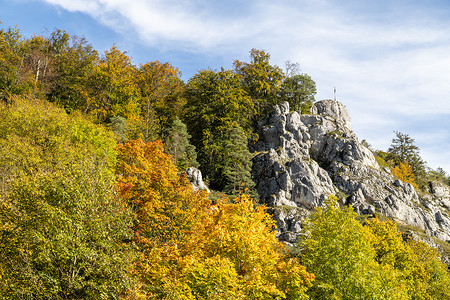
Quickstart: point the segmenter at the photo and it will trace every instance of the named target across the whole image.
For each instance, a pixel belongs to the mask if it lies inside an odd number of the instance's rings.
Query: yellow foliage
[[[137,218],[134,226],[135,240],[141,251],[141,255],[135,264],[135,273],[143,285],[130,293],[147,297],[172,299],[306,299],[306,291],[314,277],[294,259],[290,258],[283,245],[277,240],[273,221],[262,206],[256,207],[251,199],[244,195],[235,199],[235,203],[227,203],[224,199],[216,205],[211,206],[206,193],[194,192],[186,177],[178,175],[172,158],[166,154],[160,141],[144,143],[140,139],[119,146],[118,183],[120,195],[135,210]]]
[[[372,245],[376,252],[376,261],[385,268],[390,267],[401,273],[395,280],[405,287],[411,299],[444,299],[450,296],[450,287],[449,289],[450,278],[446,271],[446,267],[439,259],[437,250],[420,241],[411,240],[407,243],[403,241],[402,235],[398,232],[396,223],[392,221],[381,222],[376,218],[366,223],[371,234],[370,238]]]
[[[275,225],[273,220],[265,211],[265,206],[254,207],[254,202],[245,194],[235,199],[235,203],[228,203],[221,201],[216,205],[211,207],[208,215],[194,227],[192,234],[185,247],[189,254],[195,253],[195,256],[204,259],[219,256],[228,260],[237,275],[238,291],[245,294],[247,298],[256,299],[278,299],[291,298],[300,299],[305,297],[305,291],[315,277],[306,271],[305,267],[301,266],[296,260],[289,258],[283,245],[277,239],[273,229]]]
[[[412,167],[406,162],[400,162],[400,164],[392,169],[392,174],[400,180],[406,183],[411,183],[414,187],[416,190],[418,187],[415,181],[415,176],[413,172]]]

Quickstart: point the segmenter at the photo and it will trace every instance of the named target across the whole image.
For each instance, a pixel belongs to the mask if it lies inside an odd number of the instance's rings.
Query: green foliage
[[[407,288],[409,299],[447,299],[450,295],[450,288],[449,283],[450,277],[446,270],[448,267],[439,260],[438,252],[434,249],[422,242],[413,240],[404,241],[401,234],[397,230],[397,224],[391,221],[381,222],[376,218],[367,223],[367,227],[373,235],[371,240],[372,246],[376,252],[376,259],[378,263],[384,266],[389,266],[400,272],[400,279]]]
[[[389,161],[389,154],[386,152],[379,150],[373,152],[375,158],[378,163],[381,167],[386,167],[390,169],[394,168],[393,167],[393,162],[391,161]]]
[[[365,222],[364,226],[355,220],[356,215],[350,207],[340,209],[335,199],[329,199],[324,209],[319,208],[306,222],[305,229],[305,235],[300,245],[300,255],[308,270],[317,276],[314,285],[308,292],[312,299],[447,299],[450,295],[450,289],[448,284],[450,277],[446,270],[447,268],[439,259],[437,251],[424,243],[412,240],[405,242],[397,229],[396,223],[389,221],[382,222],[377,218]]]
[[[301,113],[309,113],[311,105],[315,101],[314,97],[316,93],[316,85],[309,75],[305,74],[297,74],[286,78],[283,82],[281,88],[281,96],[283,100],[289,102],[291,108]]]
[[[113,46],[110,50],[105,52],[105,55],[95,67],[92,75],[89,81],[90,87],[90,101],[88,110],[97,117],[100,121],[107,122],[114,116],[121,116],[126,118],[131,131],[133,132],[137,126],[139,109],[138,104],[139,91],[135,79],[137,73],[136,69],[131,63],[131,59],[123,52]]]
[[[247,138],[242,128],[236,125],[229,129],[229,137],[224,147],[223,155],[224,155],[223,169],[225,184],[224,192],[231,195],[237,195],[243,191],[245,191],[254,195],[255,193],[253,189],[255,185],[251,178],[252,158],[252,154],[249,152]]]
[[[28,75],[24,70],[23,59],[23,44],[19,29],[10,27],[6,29],[1,28],[0,33],[0,100],[8,100],[13,95],[29,92],[32,87],[32,83]]]
[[[398,273],[391,268],[379,266],[375,260],[375,252],[367,236],[367,231],[355,218],[356,214],[350,206],[341,211],[335,199],[329,199],[323,211],[320,207],[305,224],[305,236],[301,243],[301,250],[302,260],[309,271],[315,274],[316,278],[314,285],[308,292],[312,299],[406,299],[406,291],[397,282]]]
[[[445,170],[440,167],[439,167],[435,170],[430,169],[428,172],[427,176],[429,180],[435,181],[439,181],[448,185],[450,185],[450,177],[446,172]]]
[[[115,133],[116,137],[117,140],[121,143],[126,142],[128,139],[128,130],[129,132],[128,125],[126,119],[120,116],[115,116],[110,119],[111,122],[110,125],[111,130]]]
[[[256,118],[264,117],[273,107],[281,101],[279,95],[282,83],[285,76],[281,68],[270,64],[270,54],[262,50],[252,49],[250,52],[250,63],[247,63],[236,60],[234,64],[236,74],[240,75],[242,86],[255,103],[256,114]]]
[[[76,110],[87,112],[91,110],[90,88],[98,88],[98,86],[92,86],[91,81],[93,78],[94,67],[98,64],[99,60],[98,53],[84,38],[71,37],[65,32],[60,30],[56,30],[52,33],[50,41],[55,52],[53,56],[55,63],[55,76],[47,96],[49,100],[62,106],[69,112]]]
[[[196,159],[197,158],[197,154],[194,146],[190,144],[189,140],[191,137],[187,131],[186,125],[177,117],[173,122],[172,126],[169,130],[165,145],[166,145],[166,151],[173,157],[175,165],[178,167],[178,170],[184,170],[190,167],[198,167],[199,165]]]
[[[216,72],[209,70],[202,71],[192,77],[188,83],[186,89],[186,94],[188,113],[187,111],[186,121],[189,131],[192,136],[192,141],[198,151],[198,159],[203,171],[212,184],[212,188],[223,189],[224,176],[223,171],[223,153],[224,147],[229,140],[228,129],[237,124],[243,128],[248,137],[251,129],[251,117],[253,114],[253,104],[252,100],[243,89],[238,76],[234,72],[221,69],[223,70]]]
[[[141,94],[140,105],[141,109],[142,129],[142,133],[144,141],[153,141],[157,135],[161,136],[167,129],[171,127],[173,122],[177,117],[181,117],[185,102],[182,96],[184,84],[181,78],[181,74],[178,69],[174,67],[168,62],[162,63],[158,61],[154,61],[141,65],[139,69],[138,84]]]
[[[111,133],[77,115],[67,116],[64,111],[44,102],[15,98],[11,106],[0,105],[0,181],[2,185],[0,201],[0,268],[3,272],[0,284],[10,299],[114,299],[130,285],[128,272],[134,252],[122,242],[130,237],[129,226],[131,217],[128,211],[115,195],[113,167],[115,163],[115,142]]]

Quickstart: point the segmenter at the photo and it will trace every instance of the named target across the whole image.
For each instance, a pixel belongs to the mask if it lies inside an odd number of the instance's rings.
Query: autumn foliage
[[[215,205],[211,205],[205,193],[194,192],[186,177],[178,175],[176,168],[171,157],[164,153],[161,141],[145,143],[139,140],[119,146],[118,184],[121,197],[135,210],[137,217],[134,228],[136,242],[142,254],[135,266],[135,273],[143,284],[132,294],[136,296],[173,299],[177,298],[190,299],[300,299],[306,297],[305,291],[315,277],[294,259],[289,257],[285,248],[277,239],[274,230],[274,222],[262,206],[256,207],[254,201],[243,194],[231,203],[224,198]]]

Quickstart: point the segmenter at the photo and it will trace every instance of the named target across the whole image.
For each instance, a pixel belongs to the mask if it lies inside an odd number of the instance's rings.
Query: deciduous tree
[[[255,103],[256,113],[256,118],[264,117],[265,114],[281,101],[278,95],[281,89],[281,85],[285,76],[281,68],[270,64],[270,54],[264,51],[256,49],[252,49],[250,52],[250,63],[242,62],[238,60],[234,61],[235,72],[240,76],[242,85]]]
[[[33,99],[24,100],[15,97],[11,106],[0,104],[0,181],[2,186],[0,197],[0,269],[3,273],[0,281],[0,285],[9,299],[115,299],[130,286],[129,272],[134,251],[124,242],[130,238],[131,215],[129,211],[116,196],[114,183],[115,141],[110,132],[76,114],[66,115],[64,111],[48,103]]]

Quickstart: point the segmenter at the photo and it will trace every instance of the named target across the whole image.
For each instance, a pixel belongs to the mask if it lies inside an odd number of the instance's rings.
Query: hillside
[[[37,35],[24,39],[17,28],[0,29],[0,214],[0,299],[445,299],[450,297],[450,276],[442,258],[448,250],[449,230],[449,178],[444,171],[427,169],[410,137],[399,133],[400,143],[385,151],[372,151],[352,133],[349,114],[343,104],[331,100],[315,101],[316,83],[293,63],[286,72],[270,62],[270,53],[252,48],[249,62],[235,61],[231,70],[201,70],[185,83],[178,69],[167,62],[152,61],[135,67],[125,52],[115,46],[101,55],[84,39],[56,29],[49,37]]]

